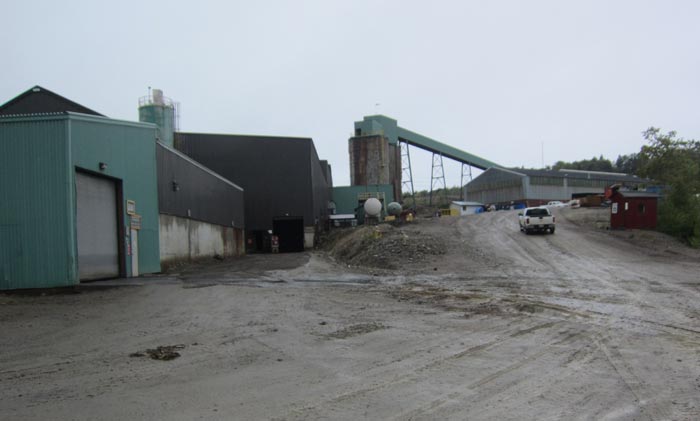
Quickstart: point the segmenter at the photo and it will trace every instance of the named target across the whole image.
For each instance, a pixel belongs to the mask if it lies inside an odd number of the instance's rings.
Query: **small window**
[[[644,203],[640,203],[639,205],[638,203],[638,211],[640,214],[644,214],[646,212],[646,208]]]

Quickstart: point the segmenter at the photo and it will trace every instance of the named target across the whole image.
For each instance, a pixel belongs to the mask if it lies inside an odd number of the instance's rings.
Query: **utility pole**
[[[544,143],[545,142],[541,141],[541,168],[544,169],[545,169],[544,160]]]

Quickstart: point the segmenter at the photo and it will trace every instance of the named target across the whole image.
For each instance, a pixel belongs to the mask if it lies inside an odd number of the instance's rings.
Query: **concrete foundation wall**
[[[304,248],[307,249],[313,249],[315,244],[315,237],[316,227],[314,226],[306,226],[308,227],[304,227]]]
[[[186,261],[204,257],[211,257],[216,255],[228,257],[243,255],[243,236],[240,229],[222,226],[180,217],[160,213],[160,256],[162,264],[174,263],[178,261]]]
[[[350,171],[352,185],[391,184],[390,169],[390,160],[389,145],[385,137],[380,135],[354,137],[349,139]]]

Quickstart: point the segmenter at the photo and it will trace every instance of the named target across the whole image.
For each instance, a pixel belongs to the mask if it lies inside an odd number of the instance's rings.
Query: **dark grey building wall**
[[[242,189],[209,170],[185,155],[158,142],[156,152],[158,180],[158,196],[159,212],[166,214],[189,218],[218,225],[243,229],[245,221],[244,208],[244,193]]]
[[[327,175],[330,170],[326,161],[319,161],[315,148],[312,143],[310,148],[311,176],[313,195],[313,213],[316,224],[320,223],[324,223],[328,213],[328,205],[331,198],[332,190],[332,186],[328,181]]]
[[[280,216],[303,216],[305,226],[311,226],[324,216],[326,211],[321,212],[319,202],[325,207],[330,194],[316,153],[311,138],[271,137],[259,136],[189,133],[175,133],[175,147],[195,160],[242,187],[245,193],[245,208],[246,230],[271,230],[273,218]]]
[[[322,160],[320,161],[324,174],[325,178],[329,188],[332,188],[333,186],[332,174],[332,170],[331,166],[327,160]]]

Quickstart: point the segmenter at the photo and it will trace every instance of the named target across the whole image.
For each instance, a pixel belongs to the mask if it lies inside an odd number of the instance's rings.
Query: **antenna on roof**
[[[544,160],[544,143],[545,142],[541,141],[541,168],[544,169],[545,169]]]

